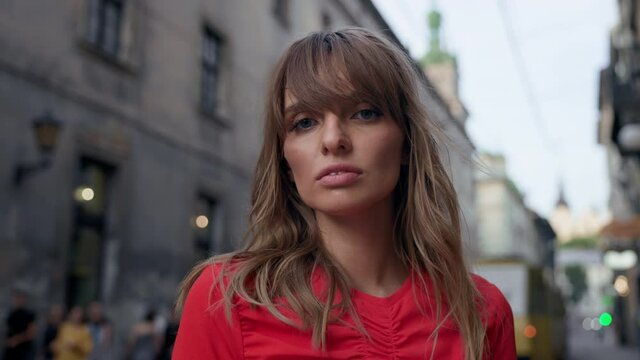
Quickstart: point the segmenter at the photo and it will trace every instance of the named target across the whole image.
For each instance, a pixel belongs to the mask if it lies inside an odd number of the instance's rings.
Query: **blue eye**
[[[314,124],[315,126],[315,120],[308,118],[304,118],[297,121],[295,121],[292,127],[292,130],[305,130],[311,128]]]
[[[359,111],[352,117],[357,119],[366,120],[372,120],[382,115],[382,113],[376,110],[372,109],[364,109]]]

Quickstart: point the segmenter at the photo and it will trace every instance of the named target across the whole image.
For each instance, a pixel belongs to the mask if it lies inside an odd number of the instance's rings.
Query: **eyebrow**
[[[304,106],[299,102],[294,102],[296,103],[291,104],[285,108],[284,113],[284,117],[287,118],[292,115],[296,114],[303,111],[304,110]]]

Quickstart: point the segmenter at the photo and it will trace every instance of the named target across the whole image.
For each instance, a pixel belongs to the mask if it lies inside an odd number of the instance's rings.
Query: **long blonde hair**
[[[285,88],[293,94],[303,106],[318,109],[345,99],[366,101],[385,111],[397,121],[404,134],[407,165],[402,167],[395,193],[396,218],[394,227],[395,249],[405,265],[414,270],[414,291],[426,292],[429,279],[436,303],[436,318],[440,325],[451,316],[464,339],[466,359],[482,359],[485,333],[480,314],[481,299],[468,272],[463,256],[458,203],[454,188],[440,159],[437,140],[443,135],[436,124],[430,120],[419,96],[419,79],[412,62],[404,52],[391,42],[364,29],[350,28],[334,32],[315,32],[293,43],[284,54],[275,68],[266,104],[264,140],[255,173],[247,243],[242,250],[222,257],[215,257],[195,267],[182,283],[178,306],[182,305],[191,286],[204,268],[213,262],[224,263],[216,285],[222,288],[226,309],[229,314],[233,296],[239,296],[251,304],[264,307],[281,321],[312,330],[312,344],[325,349],[328,323],[335,321],[334,310],[339,314],[349,313],[357,319],[350,297],[345,296],[333,307],[336,293],[349,294],[349,283],[340,268],[323,248],[313,210],[304,204],[287,174],[288,167],[283,156],[283,142],[286,131],[283,110]],[[328,278],[327,298],[323,301],[314,296],[311,286],[311,275],[315,267],[322,267]],[[299,318],[297,325],[278,310],[274,300],[284,298]],[[442,306],[446,302],[447,313],[443,315]],[[437,345],[437,330],[433,336]],[[358,321],[358,328],[366,333]]]

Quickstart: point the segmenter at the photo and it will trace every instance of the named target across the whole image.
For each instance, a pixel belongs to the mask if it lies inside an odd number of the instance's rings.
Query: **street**
[[[625,347],[621,347],[616,344],[614,338],[613,329],[608,329],[603,335],[601,339],[595,331],[587,331],[578,326],[569,326],[569,359],[574,360],[599,360],[603,359],[610,360],[636,360],[640,359],[640,350],[637,348]]]

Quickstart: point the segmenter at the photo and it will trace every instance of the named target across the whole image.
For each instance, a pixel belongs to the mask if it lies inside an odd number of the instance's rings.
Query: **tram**
[[[516,344],[518,359],[537,360],[560,360],[565,358],[567,353],[565,315],[564,303],[561,293],[554,283],[551,272],[545,272],[542,268],[529,265],[523,261],[511,259],[483,260],[475,265],[474,272],[496,285],[503,293],[511,306],[514,316]]]

